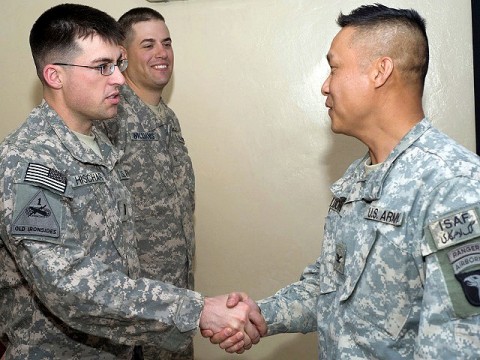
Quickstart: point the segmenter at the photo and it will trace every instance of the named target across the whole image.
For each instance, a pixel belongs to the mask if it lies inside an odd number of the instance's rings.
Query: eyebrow
[[[147,39],[143,39],[140,43],[140,44],[149,43],[154,43],[156,40],[152,38],[145,38]],[[160,41],[162,43],[168,41],[172,42],[171,41],[173,40],[169,37],[165,38]]]
[[[115,62],[115,60],[111,58],[103,57],[104,58],[99,58],[91,61],[92,64],[97,64],[110,63]],[[117,61],[121,60],[122,56],[122,54],[120,54],[117,59]]]

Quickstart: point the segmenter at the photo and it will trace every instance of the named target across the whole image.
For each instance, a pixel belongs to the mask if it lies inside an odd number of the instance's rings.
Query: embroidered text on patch
[[[131,139],[134,141],[156,141],[158,140],[155,132],[133,132],[131,135]]]
[[[364,217],[367,219],[377,221],[396,226],[401,226],[403,218],[403,213],[396,211],[384,209],[377,207],[372,206],[368,208]]]
[[[36,183],[57,191],[64,193],[66,189],[67,184],[67,180],[66,176],[62,173],[56,170],[40,164],[33,163],[29,163],[25,176],[24,180],[27,181]]]
[[[75,187],[92,184],[93,183],[104,183],[105,179],[104,175],[100,172],[91,172],[89,173],[81,174],[73,176],[74,184],[71,186]]]
[[[445,217],[434,222],[429,225],[429,228],[436,245],[437,249],[442,249],[465,241],[480,236],[480,226],[476,212],[472,209],[470,209]]]
[[[14,219],[11,234],[22,235],[36,235],[57,238],[60,236],[60,227],[49,203],[42,189],[35,194],[20,212],[16,219]]]

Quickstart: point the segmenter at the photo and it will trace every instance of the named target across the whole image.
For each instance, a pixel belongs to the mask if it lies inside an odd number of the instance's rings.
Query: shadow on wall
[[[39,80],[34,83],[34,84],[31,89],[30,96],[31,107],[32,109],[40,104],[43,98],[43,88],[42,84]]]
[[[195,360],[274,360],[281,359],[304,360],[315,360],[318,358],[317,345],[317,333],[310,333],[308,334],[281,334],[265,338],[252,348],[241,355],[235,354],[229,354],[218,348],[218,356],[216,350],[214,356],[210,355],[205,356],[199,355],[204,345],[202,341],[208,341],[204,339],[198,340],[202,343],[195,344],[196,351]],[[214,346],[208,343],[206,347]]]
[[[329,186],[340,178],[345,172],[350,164],[355,160],[364,156],[369,149],[357,139],[350,136],[334,134],[332,134],[333,141],[325,155],[319,159],[321,165],[325,166],[328,170],[328,174]]]

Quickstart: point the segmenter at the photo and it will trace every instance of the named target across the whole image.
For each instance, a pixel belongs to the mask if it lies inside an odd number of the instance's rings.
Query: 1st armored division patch
[[[22,201],[18,204],[20,211],[15,213],[11,233],[14,235],[35,235],[45,237],[58,238],[60,235],[60,227],[56,217],[56,215],[43,190],[35,189],[38,191],[25,203]]]

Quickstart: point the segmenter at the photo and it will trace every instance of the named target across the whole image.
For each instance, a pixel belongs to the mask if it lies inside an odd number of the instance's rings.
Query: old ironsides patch
[[[60,237],[60,227],[51,206],[46,197],[43,190],[39,190],[23,207],[13,222],[11,233],[15,235],[35,235],[56,238]]]

